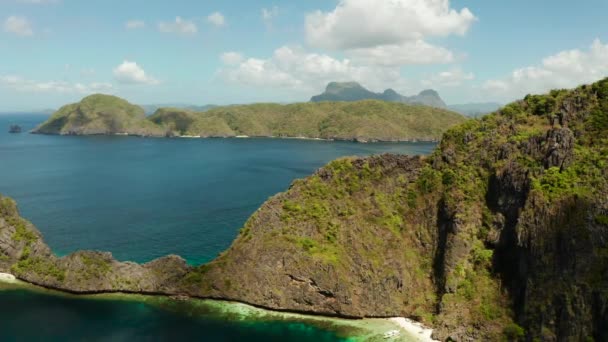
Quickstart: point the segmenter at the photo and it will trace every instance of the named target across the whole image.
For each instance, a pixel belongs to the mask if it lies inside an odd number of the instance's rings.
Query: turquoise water
[[[225,319],[221,320],[207,317],[203,315],[187,315],[188,310],[173,307],[167,310],[145,303],[136,301],[83,299],[48,295],[22,290],[0,291],[0,301],[2,308],[0,315],[1,341],[117,341],[272,341],[341,341],[335,334],[300,323],[274,322],[239,323]]]
[[[132,137],[65,137],[7,133],[10,124],[18,124],[28,131],[44,120],[44,115],[0,115],[0,193],[17,199],[22,214],[39,228],[55,253],[62,255],[81,249],[111,251],[117,259],[145,262],[167,254],[179,254],[194,264],[208,261],[228,247],[247,218],[270,196],[286,189],[294,179],[307,176],[331,160],[344,156],[384,153],[428,154],[435,146],[429,143],[395,144],[361,144],[341,142],[265,139],[148,139]],[[137,302],[109,301],[104,302],[51,296],[23,291],[0,291],[0,340],[113,341],[133,340],[156,341],[192,340],[211,341],[321,341],[338,340],[333,334],[307,325],[272,322],[249,324],[213,320],[200,316],[190,316]]]

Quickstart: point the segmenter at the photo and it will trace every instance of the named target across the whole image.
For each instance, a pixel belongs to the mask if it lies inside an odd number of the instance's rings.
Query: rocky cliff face
[[[184,260],[176,256],[168,256],[143,265],[129,262],[120,263],[113,259],[111,254],[106,252],[81,251],[61,258],[54,256],[38,231],[33,225],[20,217],[15,204],[11,199],[0,196],[0,272],[9,272],[21,279],[29,282],[51,288],[77,293],[118,292],[130,292],[158,294],[179,294],[180,290],[177,286],[189,269]]]
[[[190,269],[179,257],[164,258],[145,265],[117,262],[105,253],[83,252],[59,259],[51,255],[36,229],[19,217],[12,200],[0,198],[0,270],[9,270],[22,279],[43,285],[78,292],[107,291],[139,291],[236,300],[274,309],[355,317],[408,316],[434,326],[437,339],[461,341],[481,340],[608,341],[608,116],[608,79],[569,91],[555,91],[543,96],[529,96],[481,119],[469,121],[447,132],[434,154],[427,158],[387,155],[364,158],[348,158],[334,161],[308,178],[294,182],[289,190],[270,199],[250,218],[231,247],[211,263]]]
[[[436,338],[462,341],[510,339],[577,341],[608,339],[608,276],[608,79],[570,91],[556,91],[544,96],[529,96],[482,120],[471,121],[447,132],[435,154],[425,160],[391,156],[336,161],[267,202],[248,222],[231,248],[215,261],[193,272],[202,280],[190,289],[206,295],[238,299],[274,308],[352,316],[409,316],[434,325]]]

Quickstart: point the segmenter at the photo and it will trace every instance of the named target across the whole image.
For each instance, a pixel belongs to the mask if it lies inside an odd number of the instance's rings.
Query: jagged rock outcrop
[[[231,248],[210,264],[192,272],[200,276],[202,293],[218,297],[240,299],[272,308],[353,316],[409,316],[433,325],[437,339],[459,341],[504,339],[558,341],[607,340],[608,330],[604,325],[608,319],[608,140],[608,79],[570,91],[556,91],[544,96],[532,96],[507,106],[497,113],[476,121],[470,121],[447,132],[435,153],[425,160],[386,156],[336,161],[304,181],[295,182],[287,192],[271,199],[250,219]]]
[[[0,196],[0,272],[10,272],[19,278],[34,284],[75,293],[122,292],[161,294],[180,294],[179,282],[190,269],[185,260],[177,256],[167,256],[142,265],[130,262],[117,262],[109,252],[80,251],[61,258],[56,257],[44,242],[40,233],[33,225],[19,216],[15,203],[11,199]]]
[[[86,252],[59,259],[52,256],[33,227],[18,217],[13,201],[0,198],[0,270],[10,270],[22,279],[71,291],[146,291],[235,300],[273,309],[355,317],[408,316],[433,326],[435,337],[442,340],[608,341],[608,118],[608,79],[569,91],[555,91],[543,96],[529,96],[479,120],[471,120],[446,132],[437,150],[428,158],[387,155],[336,160],[267,201],[247,222],[230,248],[209,264],[191,268],[175,257],[141,265],[113,262],[108,254]],[[91,274],[102,275],[99,281],[85,277]],[[112,283],[124,274],[132,278]]]

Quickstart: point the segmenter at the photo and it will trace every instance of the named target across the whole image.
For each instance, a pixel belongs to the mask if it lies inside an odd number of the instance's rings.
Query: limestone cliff
[[[363,159],[345,159],[336,161],[267,202],[247,223],[232,247],[211,263],[190,274],[192,292],[242,300],[273,308],[352,316],[411,316],[434,326],[436,338],[458,340],[538,339],[548,341],[608,340],[608,296],[608,92],[608,79],[569,91],[561,90],[542,96],[528,96],[483,119],[470,121],[446,132],[435,154],[425,159],[385,155]]]
[[[77,293],[120,292],[131,292],[157,294],[179,294],[178,284],[189,268],[181,257],[167,256],[143,265],[130,262],[116,262],[110,253],[105,252],[82,251],[60,258],[55,256],[44,242],[40,233],[33,225],[19,216],[15,202],[9,198],[0,196],[0,272],[10,272],[21,279],[36,284],[51,288]]]
[[[0,270],[10,270],[23,280],[75,292],[108,291],[139,291],[236,300],[274,309],[356,317],[407,316],[434,326],[437,339],[461,341],[479,340],[608,341],[608,137],[608,79],[569,91],[561,90],[542,96],[529,96],[479,120],[472,120],[446,132],[437,150],[428,158],[387,155],[336,160],[267,201],[247,222],[231,247],[211,263],[191,269],[175,256],[142,265],[115,262],[106,254],[83,252],[59,259],[53,256],[32,226],[19,217],[13,202],[3,197],[0,206]]]

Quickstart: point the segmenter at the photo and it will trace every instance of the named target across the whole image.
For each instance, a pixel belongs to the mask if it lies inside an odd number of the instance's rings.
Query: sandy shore
[[[12,283],[16,282],[16,278],[12,274],[4,273],[0,273],[0,282],[3,282]]]
[[[413,321],[409,319],[401,317],[389,318],[390,321],[395,323],[418,341],[425,342],[429,342],[438,341],[431,338],[432,333],[432,329],[424,327],[421,323]]]

